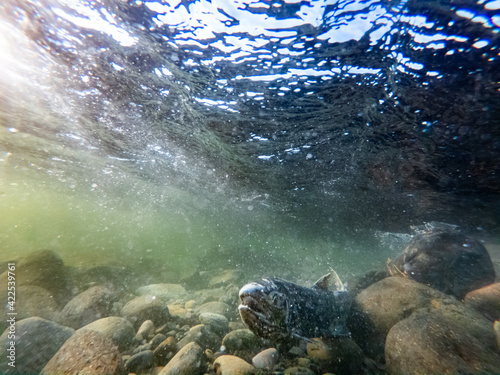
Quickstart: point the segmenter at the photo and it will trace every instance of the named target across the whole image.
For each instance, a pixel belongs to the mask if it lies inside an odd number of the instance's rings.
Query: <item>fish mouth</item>
[[[257,283],[246,284],[240,291],[239,294],[240,304],[238,308],[241,316],[253,315],[257,318],[263,319],[267,320],[267,314],[265,314],[265,309],[260,301],[263,301],[265,297],[264,288],[263,286]]]
[[[265,301],[265,287],[258,283],[251,283],[244,286],[239,292],[239,298],[241,303],[240,306],[246,306],[254,311],[263,312],[261,305],[263,304],[258,301]]]
[[[269,322],[269,318],[262,309],[260,305],[254,298],[248,296],[241,300],[241,304],[237,307],[243,320],[249,319],[254,321],[259,320],[265,322]]]
[[[254,333],[258,336],[266,338],[271,338],[277,335],[277,328],[272,322],[270,317],[262,312],[254,310],[248,306],[244,304],[240,304],[238,308],[241,318],[245,325]]]
[[[244,295],[246,296],[240,296],[240,304],[238,308],[241,309],[241,308],[245,308],[252,311],[256,313],[263,314],[262,306],[261,305],[258,301],[258,296],[256,299],[254,296],[248,295]]]
[[[244,323],[248,325],[261,325],[265,324],[270,325],[270,322],[267,316],[260,312],[253,310],[247,306],[245,305],[239,305],[238,309],[241,317]]]
[[[265,289],[261,284],[255,283],[251,283],[244,286],[239,292],[240,304],[238,308],[241,317],[243,321],[247,326],[255,328],[268,326],[269,327],[273,326],[269,313],[261,301],[265,301]]]

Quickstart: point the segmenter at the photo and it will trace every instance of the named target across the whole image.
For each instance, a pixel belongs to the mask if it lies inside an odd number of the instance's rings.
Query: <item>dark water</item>
[[[109,262],[141,264],[147,269],[159,264],[191,272],[207,254],[220,252],[241,266],[243,253],[267,265],[266,272],[280,274],[285,267],[311,267],[316,278],[318,264],[326,270],[331,265],[344,274],[370,268],[399,252],[398,242],[381,242],[379,232],[409,233],[410,226],[433,220],[455,224],[491,243],[498,232],[500,136],[499,1],[167,1],[4,1],[0,7],[0,123],[1,127],[0,238],[3,261],[40,248],[53,248],[70,264],[90,265]]]

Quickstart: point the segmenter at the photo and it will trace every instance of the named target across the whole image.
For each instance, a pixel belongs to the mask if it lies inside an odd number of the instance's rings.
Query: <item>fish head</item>
[[[271,280],[267,279],[260,280],[262,281],[249,283],[242,287],[239,293],[240,304],[238,309],[241,317],[247,327],[258,336],[277,341],[284,339],[290,335],[288,324],[288,320],[290,305],[285,293],[281,292],[278,285]]]

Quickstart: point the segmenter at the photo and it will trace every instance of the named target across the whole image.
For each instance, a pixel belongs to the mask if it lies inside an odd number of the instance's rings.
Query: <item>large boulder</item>
[[[348,323],[353,336],[356,340],[370,356],[377,358],[383,356],[386,335],[395,324],[408,317],[415,311],[421,308],[440,303],[458,303],[454,298],[422,284],[402,277],[393,276],[379,281],[360,292],[353,301],[352,310]]]
[[[155,326],[160,326],[169,320],[170,316],[168,307],[165,301],[162,299],[152,295],[143,295],[133,299],[123,306],[121,313],[123,317],[131,321],[135,328],[139,328],[145,320],[151,320]]]
[[[57,314],[58,306],[52,293],[41,287],[33,285],[24,285],[18,287],[16,291],[16,303],[17,319],[19,320],[31,317],[38,317],[49,320],[54,320]]]
[[[38,374],[47,363],[61,347],[73,334],[74,330],[68,327],[62,326],[54,322],[37,317],[32,317],[23,320],[17,321],[15,325],[15,341],[10,336],[13,332],[8,329],[4,331],[0,338],[0,346],[2,353],[0,357],[0,374]],[[13,360],[6,355],[11,352],[10,348],[13,341],[15,342],[15,368],[7,364]]]
[[[60,323],[78,329],[96,320],[109,316],[111,313],[112,305],[114,301],[114,295],[108,288],[101,286],[94,286],[79,294],[67,303],[59,315],[58,319]]]
[[[389,265],[392,274],[398,274],[429,286],[445,293],[462,298],[469,292],[495,282],[495,271],[489,255],[485,247],[478,241],[456,230],[435,230],[416,235],[410,242],[402,254]]]
[[[38,286],[47,290],[53,295],[58,304],[66,303],[67,296],[71,295],[70,290],[70,284],[68,275],[62,259],[58,254],[50,250],[38,250],[21,259],[16,264],[16,287],[28,285]],[[8,275],[8,270],[0,275],[0,285],[7,285]]]
[[[117,375],[124,374],[124,366],[121,355],[111,339],[102,333],[87,329],[81,329],[68,339],[42,370],[41,375],[63,374],[110,375]]]
[[[494,283],[468,293],[467,294],[464,299],[464,303],[469,306],[473,308],[479,312],[492,321],[500,319],[500,283]]]
[[[122,351],[126,350],[134,343],[135,333],[133,325],[127,320],[121,317],[112,316],[96,320],[80,329],[90,329],[102,333],[111,339],[121,352]]]
[[[500,359],[495,334],[492,323],[476,312],[460,304],[442,304],[431,307],[420,309],[407,318],[394,325],[387,335],[385,353],[388,374],[450,374],[467,373],[482,374],[487,373],[496,374],[500,373]]]

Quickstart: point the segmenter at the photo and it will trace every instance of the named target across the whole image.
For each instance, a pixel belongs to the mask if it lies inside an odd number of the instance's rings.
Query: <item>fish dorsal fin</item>
[[[330,273],[323,276],[318,280],[316,282],[313,286],[313,288],[322,290],[327,291],[344,291],[345,289],[344,285],[341,281],[337,273],[332,269]]]

